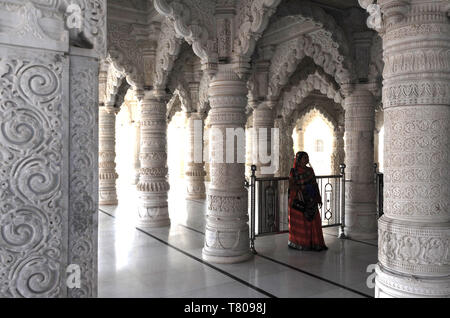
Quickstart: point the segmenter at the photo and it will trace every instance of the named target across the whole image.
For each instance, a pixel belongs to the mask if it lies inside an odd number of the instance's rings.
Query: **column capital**
[[[145,90],[143,89],[136,88],[135,90],[134,88],[134,93],[139,103],[143,99],[145,95]]]
[[[268,102],[265,101],[258,104],[256,108],[254,109],[253,114],[253,125],[255,128],[258,127],[273,127],[274,123],[274,109],[269,106]]]
[[[378,85],[375,83],[360,83],[356,84],[342,84],[341,87],[341,91],[344,97],[346,98],[354,96],[365,95],[371,94],[373,98],[375,96],[375,92],[379,89]]]
[[[155,100],[159,102],[167,102],[169,96],[164,89],[159,88],[155,88],[150,90],[145,90],[144,94],[143,99],[148,100]]]
[[[450,16],[450,3],[446,0],[436,0],[432,2],[426,2],[418,0],[358,0],[361,7],[365,9],[369,14],[367,21],[367,26],[383,34],[391,29],[398,29],[398,28],[408,24],[414,24],[418,26],[423,22],[449,22],[444,19]],[[436,13],[431,16],[430,13]]]
[[[104,111],[108,113],[108,114],[112,114],[117,115],[120,110],[120,107],[114,107],[114,105],[108,104],[104,105],[106,106],[102,106]]]

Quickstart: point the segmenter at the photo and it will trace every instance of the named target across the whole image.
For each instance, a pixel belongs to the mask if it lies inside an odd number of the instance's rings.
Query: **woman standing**
[[[306,166],[309,162],[309,155],[305,152],[298,152],[294,161],[294,165],[290,172],[289,185],[289,236],[288,247],[295,248],[301,250],[310,250],[319,251],[327,249],[323,237],[321,219],[318,206],[322,207],[322,201],[313,168]]]

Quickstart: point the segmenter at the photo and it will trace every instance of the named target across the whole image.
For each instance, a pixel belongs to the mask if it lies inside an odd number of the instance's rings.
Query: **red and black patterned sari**
[[[327,249],[323,237],[321,219],[317,203],[322,202],[315,175],[313,169],[309,167],[302,168],[300,167],[295,168],[291,169],[290,177],[289,204],[289,237],[288,246],[294,248],[301,250],[310,250],[319,251]],[[293,200],[298,197],[297,190],[301,191],[304,199],[310,197],[314,203],[315,213],[311,221],[308,220],[304,212],[296,209],[292,207]]]

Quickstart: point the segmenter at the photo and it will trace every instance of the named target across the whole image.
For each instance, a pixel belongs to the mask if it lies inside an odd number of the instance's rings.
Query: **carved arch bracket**
[[[182,42],[182,39],[178,38],[175,30],[171,24],[166,20],[161,27],[161,31],[158,43],[157,56],[156,54],[155,67],[154,86],[159,89],[164,89],[167,83],[169,75],[179,54]]]
[[[280,4],[281,0],[253,0],[251,3],[250,12],[244,12],[244,19],[240,25],[234,45],[235,51],[238,56],[249,58],[253,53],[257,41],[261,36],[268,24],[270,18],[276,10],[277,6]]]
[[[176,33],[177,37],[182,38],[188,42],[191,45],[194,52],[201,60],[203,65],[216,64],[218,61],[218,57],[217,52],[212,52],[209,38],[210,33],[202,24],[192,19],[193,15],[189,7],[188,7],[178,0],[175,0],[169,3],[167,0],[154,0],[154,6],[158,13],[167,18],[173,26]]]
[[[338,90],[334,88],[333,83],[329,81],[326,77],[317,72],[310,75],[306,78],[308,79],[303,80],[297,85],[291,88],[291,90],[285,93],[283,97],[283,101],[282,105],[281,114],[284,118],[288,118],[296,108],[309,94],[315,90],[317,90],[332,100],[336,103],[341,104],[343,99],[341,94]]]

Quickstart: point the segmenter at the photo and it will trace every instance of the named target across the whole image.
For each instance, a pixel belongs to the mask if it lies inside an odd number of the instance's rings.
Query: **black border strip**
[[[179,224],[176,224],[185,228],[194,232],[196,232],[204,236],[205,234],[205,233],[190,227],[182,224],[177,223]]]
[[[370,298],[375,298],[372,296],[364,293],[351,288],[332,281],[314,274],[298,268],[272,258],[258,253],[256,256],[259,256],[263,258],[271,261],[283,266],[287,267],[291,269],[302,273],[323,281],[352,292],[358,294],[358,295]],[[204,233],[200,231],[191,228],[182,224],[177,224],[188,229],[204,235]],[[326,233],[326,234],[334,236],[334,235]]]
[[[378,248],[378,245],[371,243],[363,241],[357,240],[350,238],[345,238],[345,240],[353,241],[359,243],[372,246]],[[331,236],[338,237],[338,236],[329,233],[323,232],[323,233]]]
[[[151,234],[137,227],[134,228],[141,232],[166,245],[199,262],[237,281],[248,287],[253,289],[262,294],[271,298],[279,298],[267,292],[229,273],[213,265],[186,252]],[[109,213],[104,211],[99,208],[99,211],[115,219],[115,217]],[[200,233],[204,235],[203,233],[199,232]]]
[[[293,270],[297,271],[315,278],[336,286],[340,288],[345,289],[351,292],[358,294],[358,295],[370,298],[374,298],[374,297],[346,286],[340,284],[327,279],[314,274],[303,270],[298,268],[282,262],[261,254],[257,254],[257,256],[259,256],[265,259],[272,261],[276,263],[287,267]]]

